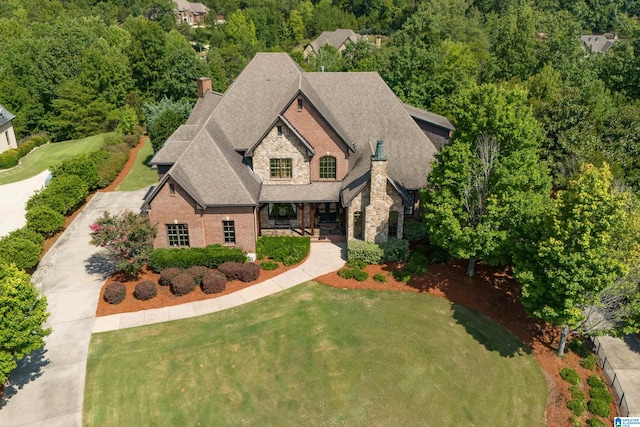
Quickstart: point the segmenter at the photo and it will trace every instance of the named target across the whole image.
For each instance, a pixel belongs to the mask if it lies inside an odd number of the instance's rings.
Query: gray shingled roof
[[[320,48],[328,44],[329,45],[334,47],[337,49],[348,41],[354,43],[358,40],[360,36],[350,29],[337,29],[334,31],[324,31],[314,40],[309,44],[315,52],[319,52]]]
[[[407,104],[403,104],[408,113],[414,118],[428,123],[451,131],[456,130],[454,126],[446,117],[424,110],[418,108]]]
[[[340,199],[341,182],[314,182],[310,184],[296,185],[263,185],[259,199],[261,203],[270,203],[287,202],[296,203],[307,202],[311,203],[334,202],[338,202]]]
[[[203,206],[242,205],[257,205],[259,201],[336,201],[340,190],[342,203],[346,204],[361,191],[369,180],[370,161],[376,139],[385,140],[389,180],[404,198],[407,190],[423,188],[437,149],[414,121],[406,106],[397,98],[377,73],[306,73],[285,53],[258,53],[223,96],[211,93],[199,100],[187,124],[177,130],[153,159],[154,164],[174,164],[167,174],[172,177]],[[262,186],[257,177],[243,162],[242,154],[260,141],[277,120],[283,120],[282,113],[300,92],[305,96],[349,147],[352,152],[349,159],[350,170],[343,181],[322,185],[315,183],[303,186]],[[450,127],[447,119],[416,109],[412,113]]]
[[[615,39],[610,39],[603,35],[582,35],[581,40],[587,48],[590,48],[593,52],[598,53],[603,53],[610,49],[616,41]]]
[[[0,126],[1,126],[9,122],[15,118],[15,117],[16,116],[11,113],[4,107],[0,104]]]

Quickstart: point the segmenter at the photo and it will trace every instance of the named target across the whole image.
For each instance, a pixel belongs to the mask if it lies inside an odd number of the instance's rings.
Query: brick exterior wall
[[[312,105],[304,97],[300,97],[302,100],[302,109],[298,111],[298,100],[294,99],[292,103],[288,106],[283,115],[293,126],[309,143],[315,149],[315,155],[310,162],[310,177],[311,181],[334,181],[319,178],[319,158],[328,155],[336,157],[336,180],[342,180],[348,172],[348,151],[338,136]]]
[[[256,230],[257,231],[253,207],[222,207],[208,208],[204,211],[196,209],[196,203],[179,185],[171,180],[168,180],[155,196],[150,205],[149,214],[150,223],[158,225],[158,234],[154,242],[154,248],[169,247],[166,224],[187,224],[188,228],[190,247],[202,247],[213,244],[221,244],[227,246],[238,246],[247,252],[255,251]],[[223,226],[222,221],[230,220],[235,222],[236,244],[224,243]],[[175,193],[171,194],[169,184],[174,184]]]
[[[275,126],[269,132],[255,149],[253,155],[253,170],[263,181],[263,185],[282,185],[305,184],[309,184],[309,158],[307,155],[307,149],[301,141],[281,122],[277,122]],[[292,178],[271,178],[270,173],[270,158],[292,158]],[[283,134],[279,136],[277,129],[278,125],[282,126]]]

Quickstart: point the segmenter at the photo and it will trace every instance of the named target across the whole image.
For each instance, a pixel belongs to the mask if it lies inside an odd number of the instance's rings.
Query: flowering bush
[[[152,249],[152,243],[157,233],[156,227],[150,225],[147,217],[130,212],[125,212],[120,215],[112,216],[106,211],[98,221],[90,226],[91,230],[91,244],[105,248],[114,259],[119,270],[131,276],[136,276],[148,259]]]

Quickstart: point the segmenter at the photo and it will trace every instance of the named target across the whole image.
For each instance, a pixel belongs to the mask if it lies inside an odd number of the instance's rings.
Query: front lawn
[[[30,178],[38,174],[65,159],[76,155],[89,153],[100,149],[105,138],[113,133],[104,133],[80,139],[46,144],[36,149],[26,156],[21,159],[21,164],[9,170],[0,171],[0,185],[8,184]]]
[[[136,190],[150,186],[158,182],[158,175],[156,170],[152,169],[148,164],[148,163],[154,155],[152,146],[148,137],[144,137],[144,144],[138,152],[132,168],[125,178],[116,189],[116,191],[131,191]]]
[[[422,294],[337,289],[310,282],[259,301],[210,315],[149,326],[93,335],[89,354],[83,416],[85,425],[115,426],[128,425],[387,425],[391,426],[440,425],[542,426],[547,395],[545,379],[534,358],[511,333],[486,317],[440,298]]]

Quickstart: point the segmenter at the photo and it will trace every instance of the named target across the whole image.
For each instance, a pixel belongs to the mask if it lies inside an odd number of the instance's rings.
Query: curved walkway
[[[45,348],[22,360],[11,376],[0,406],[0,426],[37,426],[58,427],[81,426],[86,364],[91,333],[195,316],[239,305],[283,290],[340,268],[344,263],[341,256],[345,248],[328,243],[312,243],[310,256],[303,264],[280,275],[232,294],[214,299],[165,308],[96,319],[95,314],[101,286],[113,270],[113,266],[100,255],[100,249],[90,245],[89,226],[105,211],[115,214],[124,210],[138,211],[147,189],[132,192],[97,193],[43,258],[32,280],[48,299],[50,316],[47,325],[52,327],[53,333],[45,339]]]

